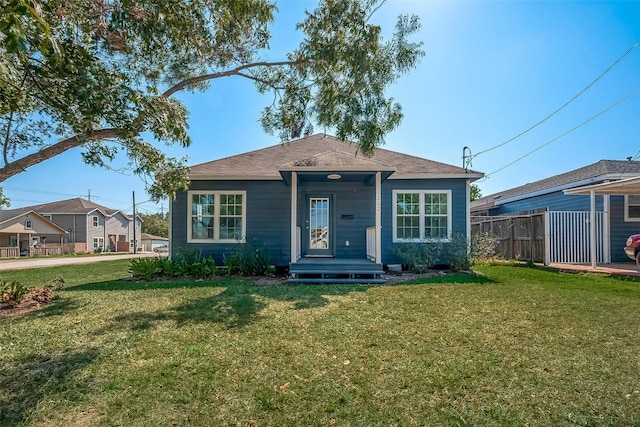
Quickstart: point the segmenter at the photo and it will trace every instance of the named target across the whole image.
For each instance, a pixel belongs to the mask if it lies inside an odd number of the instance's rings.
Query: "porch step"
[[[366,260],[346,260],[324,259],[304,259],[296,263],[291,263],[289,272],[291,277],[287,282],[294,283],[361,283],[366,284],[381,283],[385,283],[383,265]]]

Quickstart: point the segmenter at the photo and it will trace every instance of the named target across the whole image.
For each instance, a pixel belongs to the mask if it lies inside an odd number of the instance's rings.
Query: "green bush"
[[[155,279],[160,273],[160,269],[157,262],[157,258],[136,258],[130,260],[130,268],[129,270],[132,276],[148,281]]]
[[[273,273],[273,268],[271,262],[271,258],[267,248],[265,245],[255,240],[243,243],[238,254],[240,263],[240,273],[245,276],[259,276]]]
[[[16,305],[20,303],[22,299],[30,290],[23,284],[17,281],[6,282],[0,278],[0,294],[2,298],[1,301],[12,305]]]
[[[224,258],[224,264],[226,268],[226,272],[228,276],[239,274],[241,274],[241,267],[240,269],[241,262],[239,254],[235,254]]]
[[[496,249],[498,242],[498,240],[490,235],[491,234],[485,232],[472,235],[471,244],[471,261],[472,265],[486,263],[494,259],[496,255]]]
[[[469,250],[469,244],[466,236],[456,232],[452,237],[450,242],[445,249],[445,256],[451,270],[455,272],[470,269],[471,265],[471,254]]]
[[[443,248],[439,242],[430,242],[428,243],[404,243],[397,245],[393,249],[393,253],[401,259],[403,264],[407,265],[412,272],[419,273],[423,273],[427,271],[437,263]]]

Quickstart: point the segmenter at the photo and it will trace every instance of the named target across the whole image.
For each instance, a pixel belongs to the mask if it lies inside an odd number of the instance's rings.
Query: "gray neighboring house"
[[[85,252],[89,253],[96,252],[132,252],[134,248],[134,238],[137,243],[137,247],[141,248],[141,219],[137,217],[135,223],[132,217],[119,210],[111,209],[93,202],[80,198],[64,200],[26,207],[21,209],[32,210],[67,231],[64,242],[72,245],[76,253]]]
[[[481,173],[426,159],[379,148],[370,158],[358,153],[358,145],[322,134],[312,136],[237,155],[192,166],[189,173],[190,185],[188,191],[178,192],[170,207],[170,227],[171,255],[183,250],[196,250],[214,258],[219,265],[238,250],[241,243],[257,241],[268,248],[273,265],[289,269],[293,281],[346,282],[381,280],[383,265],[402,262],[393,249],[404,243],[440,242],[447,245],[455,235],[469,236],[469,205],[470,183],[482,177]]]
[[[595,163],[574,170],[483,197],[471,203],[471,216],[480,220],[483,215],[488,217],[524,215],[543,212],[546,216],[547,262],[592,263],[590,253],[590,222],[591,200],[587,189],[633,178],[640,177],[640,162],[624,160],[601,160]],[[596,217],[597,262],[603,263],[616,262],[629,262],[623,248],[629,235],[640,233],[640,194],[631,191],[627,194],[599,193],[594,199],[594,210]]]

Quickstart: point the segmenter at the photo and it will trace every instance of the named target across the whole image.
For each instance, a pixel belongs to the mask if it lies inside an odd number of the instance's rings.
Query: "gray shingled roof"
[[[471,170],[467,172],[462,168],[384,149],[378,149],[372,157],[366,157],[358,152],[358,144],[340,140],[332,136],[317,134],[308,137],[237,155],[192,166],[189,175],[190,180],[207,179],[281,179],[281,171],[304,169],[305,165],[311,169],[321,167],[331,170],[396,170],[391,178],[408,178],[455,175],[460,176],[465,174],[471,178],[479,178],[483,174]]]
[[[616,180],[626,178],[633,176],[640,175],[640,161],[616,160],[600,160],[598,162],[564,173],[486,196],[471,203],[471,209],[476,209],[486,207],[503,202],[506,200],[514,200],[523,199],[534,195],[602,182],[606,180]]]
[[[74,198],[65,200],[24,207],[16,210],[28,211],[32,210],[37,212],[40,214],[86,214],[97,209],[98,210],[107,215],[112,215],[117,212],[119,212],[119,210],[112,209],[81,198]]]

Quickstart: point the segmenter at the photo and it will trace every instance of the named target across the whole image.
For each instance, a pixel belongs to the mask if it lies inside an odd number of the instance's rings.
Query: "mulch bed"
[[[39,309],[45,305],[59,298],[57,295],[54,295],[52,286],[46,286],[42,288],[30,288],[28,293],[24,295],[20,303],[18,304],[7,302],[0,302],[0,317],[9,317],[21,315]]]

